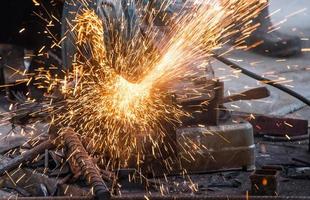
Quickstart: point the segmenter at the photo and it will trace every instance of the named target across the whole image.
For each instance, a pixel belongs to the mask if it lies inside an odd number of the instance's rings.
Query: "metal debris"
[[[95,165],[94,166],[93,160],[86,151],[80,140],[78,136],[74,131],[74,130],[70,128],[66,128],[61,134],[64,138],[65,144],[68,150],[67,156],[70,157],[72,156],[76,161],[80,167],[83,175],[89,185],[93,188],[95,195],[98,199],[109,199],[111,195],[109,190],[106,184],[103,180],[99,171]]]
[[[21,164],[26,163],[24,162],[30,161],[40,154],[44,152],[46,149],[50,149],[55,147],[55,146],[52,140],[47,140],[38,145],[24,153],[25,154],[20,155],[9,161],[4,165],[0,165],[0,175],[5,174],[3,173],[8,172],[16,168]]]

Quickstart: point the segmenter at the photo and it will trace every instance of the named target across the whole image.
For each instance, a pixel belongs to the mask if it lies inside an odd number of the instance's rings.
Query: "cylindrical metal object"
[[[108,199],[111,197],[110,193],[106,184],[103,180],[101,176],[92,159],[86,151],[80,140],[78,136],[72,128],[66,128],[66,129],[62,131],[61,135],[63,136],[65,143],[66,146],[68,150],[68,157],[71,156],[75,159],[79,166],[81,167],[82,173],[88,184],[89,185],[93,188],[95,195],[97,199]]]

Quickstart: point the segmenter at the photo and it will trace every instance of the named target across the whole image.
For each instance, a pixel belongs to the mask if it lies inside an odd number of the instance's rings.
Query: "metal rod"
[[[25,162],[33,160],[38,154],[42,154],[47,149],[51,149],[55,147],[55,146],[52,141],[53,140],[47,140],[38,145],[24,153],[10,160],[4,165],[0,165],[0,176],[2,175],[6,172],[8,172],[16,168],[21,164],[25,163]]]
[[[294,97],[298,99],[307,105],[310,106],[310,100],[298,93],[282,85],[277,83],[277,82],[263,77],[244,68],[232,62],[226,58],[222,56],[215,54],[213,54],[213,57],[223,63],[234,69],[241,70],[241,74],[242,73],[261,82],[272,86]]]
[[[108,188],[101,175],[94,164],[92,159],[87,152],[82,144],[82,143],[78,136],[74,131],[72,128],[67,128],[60,134],[63,136],[66,146],[68,149],[68,157],[71,156],[73,157],[81,168],[82,173],[88,184],[89,185],[94,188],[93,189],[97,199],[110,199],[111,196]]]

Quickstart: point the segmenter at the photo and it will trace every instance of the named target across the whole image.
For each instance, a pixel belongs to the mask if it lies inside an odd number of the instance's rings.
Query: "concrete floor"
[[[280,22],[280,21],[284,20],[286,21],[279,26],[281,26],[281,30],[289,34],[302,36],[305,37],[309,37],[310,35],[310,25],[309,21],[310,17],[310,1],[308,0],[271,0],[270,3],[270,11],[271,13],[276,12],[271,18],[274,23]]]
[[[305,52],[301,55],[289,58],[273,58],[260,55],[250,52],[245,52],[237,50],[226,56],[247,69],[273,80],[284,80],[286,86],[310,99],[310,52]],[[301,36],[303,48],[305,49],[310,47],[310,1],[306,0],[270,0],[270,13],[274,13],[271,18],[274,24],[281,22],[279,30],[287,34]],[[271,92],[271,97],[259,100],[251,101],[236,102],[225,105],[232,110],[254,113],[284,115],[297,111],[303,115],[298,117],[305,119],[310,119],[310,113],[308,108],[298,100],[278,90],[268,86]],[[254,80],[236,72],[228,67],[218,62],[214,62],[213,65],[217,75],[226,82],[226,95],[245,90],[252,87],[256,87],[261,84]]]

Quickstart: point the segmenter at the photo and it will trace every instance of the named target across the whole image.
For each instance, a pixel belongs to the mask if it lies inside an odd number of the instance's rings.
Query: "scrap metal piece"
[[[278,189],[278,181],[279,171],[270,169],[263,169],[259,170],[255,170],[255,172],[250,176],[251,182],[251,191],[252,195],[272,196],[275,196],[279,194]]]
[[[1,184],[3,188],[6,188],[11,189],[17,192],[21,195],[25,197],[28,197],[32,195],[27,191],[21,187],[15,184],[17,183],[13,182],[11,182],[13,181],[9,179],[5,179],[2,184]]]
[[[16,185],[14,185],[14,190],[17,186],[25,190],[33,196],[38,196],[42,195],[42,189],[40,184],[43,184],[46,188],[49,195],[70,196],[74,196],[78,195],[83,197],[84,196],[90,196],[90,189],[73,184],[64,184],[65,180],[58,178],[48,176],[42,173],[38,172],[38,170],[33,170],[25,168],[20,168],[22,169],[18,169],[11,171],[13,172],[8,173],[4,176],[0,177],[0,187],[5,187],[5,181],[9,182],[13,181]],[[40,197],[39,199],[44,198]]]
[[[275,136],[286,137],[307,136],[308,136],[308,120],[297,119],[289,118],[285,118],[276,116],[253,114],[239,113],[235,112],[234,111],[233,116],[240,117],[247,120],[248,121],[252,124],[254,131],[256,134],[265,135]]]
[[[110,199],[111,195],[108,188],[106,184],[102,178],[101,175],[93,162],[93,160],[86,151],[80,140],[78,136],[72,128],[67,128],[62,131],[61,135],[63,136],[65,143],[68,149],[68,153],[67,155],[70,159],[70,157],[74,157],[80,167],[82,171],[82,173],[88,184],[89,185],[93,188],[95,195],[97,199]]]
[[[5,174],[3,173],[8,172],[18,167],[19,165],[32,160],[37,156],[42,153],[47,149],[51,149],[55,147],[55,146],[52,140],[49,140],[45,141],[31,149],[9,161],[4,165],[0,165],[0,175]]]

